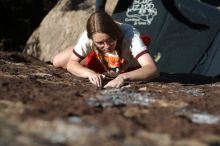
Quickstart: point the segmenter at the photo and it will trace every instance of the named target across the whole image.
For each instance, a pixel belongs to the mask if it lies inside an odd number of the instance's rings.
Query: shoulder
[[[143,52],[146,53],[147,49],[146,45],[143,42],[140,36],[140,32],[133,26],[128,24],[123,23],[119,25],[121,26],[120,27],[123,33],[123,45],[121,45],[125,48],[128,48],[125,50],[130,50],[130,51],[135,59],[136,58],[137,58],[142,55]]]
[[[81,35],[80,39],[82,39],[86,41],[89,40],[89,39],[87,35],[87,32],[88,31],[84,30]]]
[[[74,51],[81,56],[84,57],[91,51],[92,47],[92,40],[88,38],[87,33],[87,31],[84,31],[81,35],[79,39],[74,47]]]
[[[137,29],[133,26],[129,24],[124,23],[120,23],[118,24],[123,34],[123,37],[126,39],[132,38],[136,35],[138,35],[139,37],[140,33],[138,30],[139,29]]]
[[[78,44],[87,46],[91,46],[92,44],[92,40],[88,38],[86,29],[81,35],[77,43]]]

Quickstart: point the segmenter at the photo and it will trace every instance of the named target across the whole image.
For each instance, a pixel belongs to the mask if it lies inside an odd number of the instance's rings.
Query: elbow
[[[160,73],[158,69],[156,69],[155,73],[154,71],[155,77],[155,78],[160,77]]]
[[[60,67],[64,69],[66,69],[66,63],[64,59],[63,59],[59,57],[61,56],[57,55],[53,58],[52,63],[55,68],[59,68]]]
[[[153,67],[152,74],[154,79],[155,78],[160,77],[160,73],[157,67],[155,67],[157,66]]]
[[[60,62],[57,56],[55,56],[52,61],[53,66],[57,68],[60,67]]]
[[[148,69],[152,70],[150,72],[149,80],[154,79],[160,76],[160,73],[158,69],[155,65],[152,66],[148,68]]]

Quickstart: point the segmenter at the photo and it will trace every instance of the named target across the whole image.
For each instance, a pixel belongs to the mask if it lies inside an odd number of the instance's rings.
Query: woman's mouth
[[[103,50],[102,48],[103,52],[108,52],[109,53],[114,51],[116,49],[112,48],[103,48]]]

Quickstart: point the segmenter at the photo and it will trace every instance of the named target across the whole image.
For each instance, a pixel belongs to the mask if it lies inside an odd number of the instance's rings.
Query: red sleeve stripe
[[[137,60],[138,58],[144,54],[148,53],[148,50],[145,50],[136,55],[135,59]]]
[[[78,54],[75,50],[74,48],[72,52],[75,54],[75,55],[81,59],[82,59],[86,58]]]

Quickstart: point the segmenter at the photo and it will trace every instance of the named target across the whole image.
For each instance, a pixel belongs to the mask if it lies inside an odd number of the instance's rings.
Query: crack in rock
[[[95,96],[97,97],[92,97],[86,100],[87,104],[91,106],[102,107],[104,108],[109,107],[117,106],[132,105],[137,105],[148,106],[152,103],[156,101],[155,100],[151,95],[150,93],[140,93],[136,91],[132,91],[128,89],[107,89],[109,90],[104,90]]]

